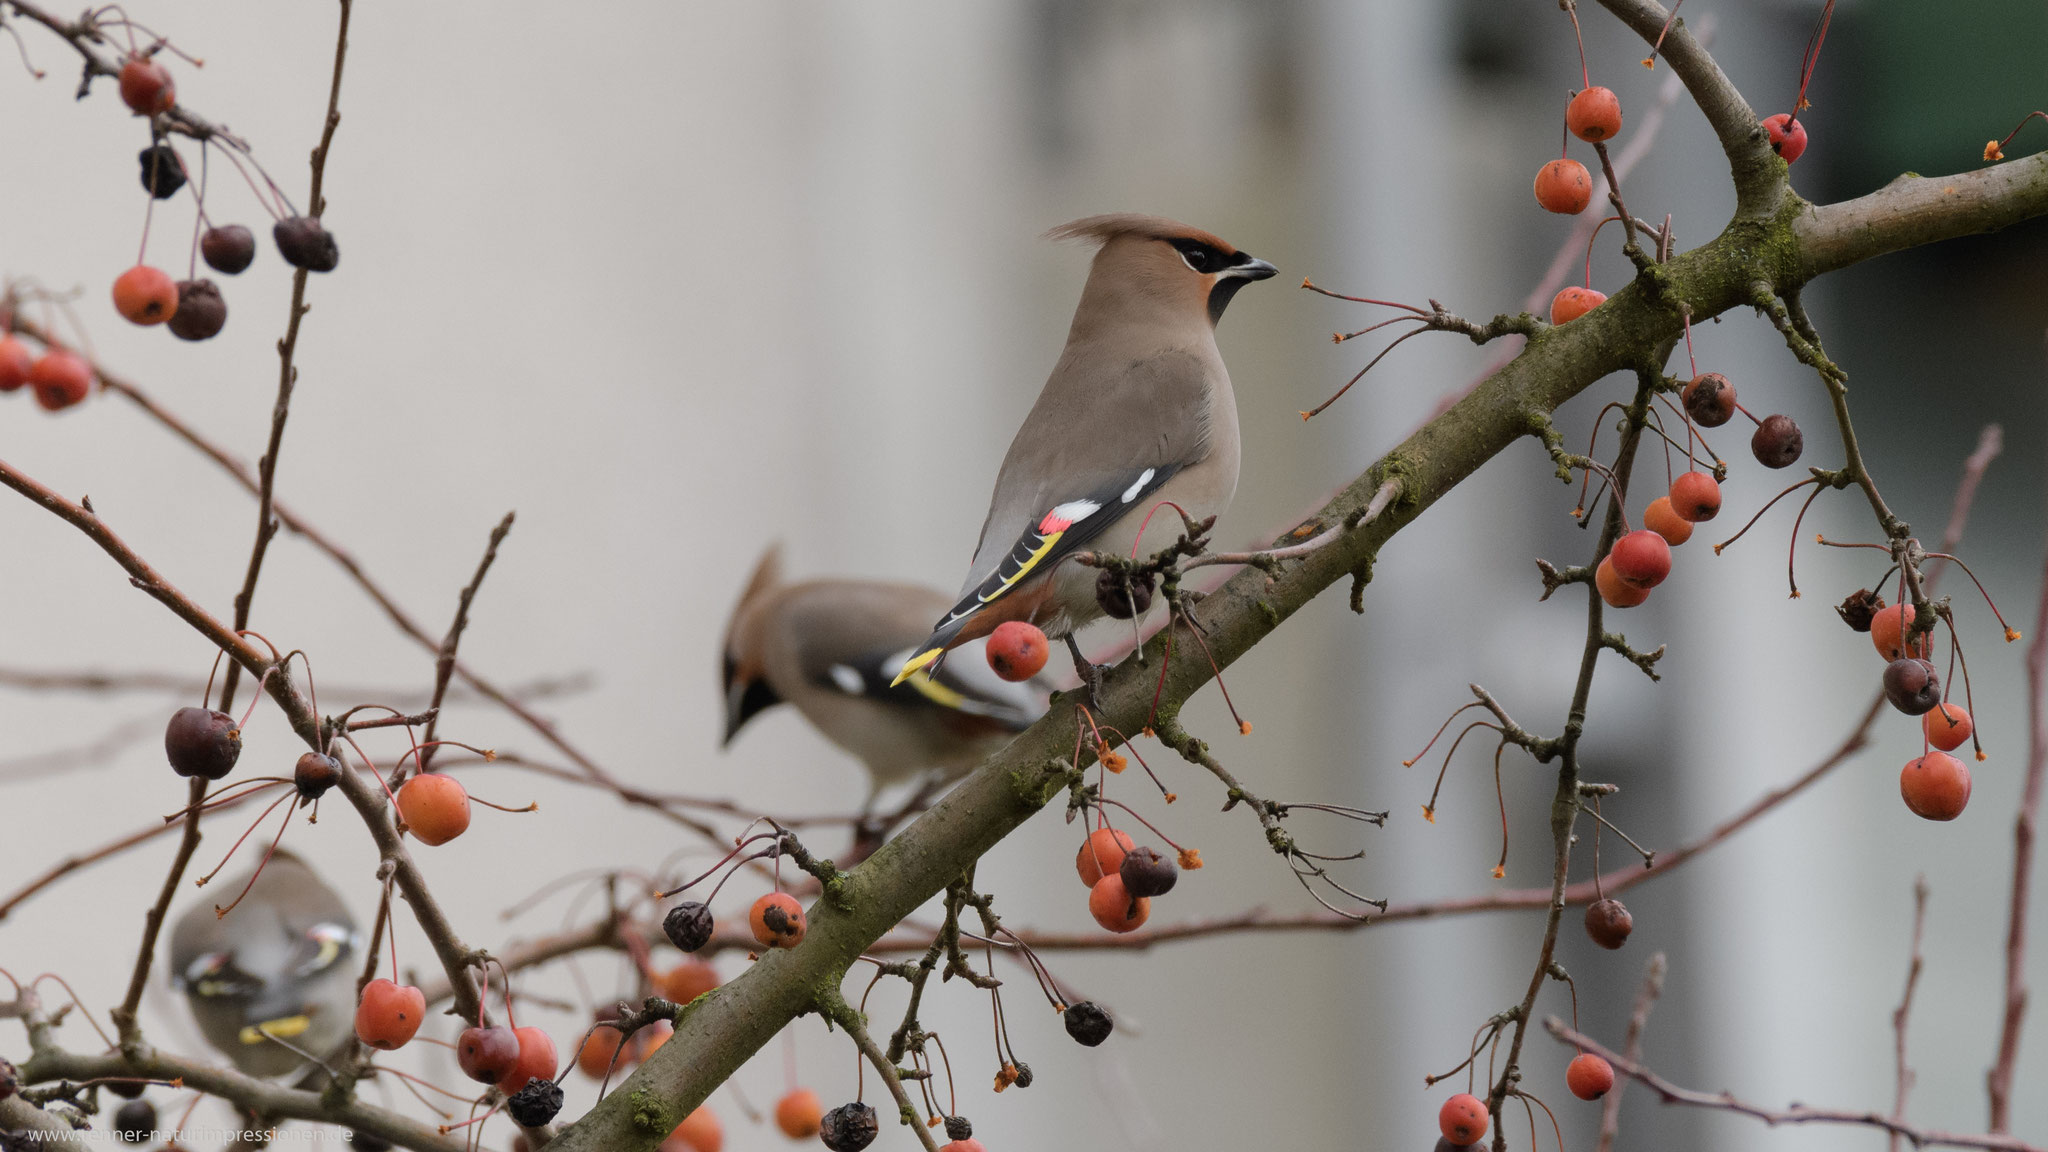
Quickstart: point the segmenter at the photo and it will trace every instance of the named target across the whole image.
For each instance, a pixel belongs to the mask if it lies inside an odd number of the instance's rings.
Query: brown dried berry
[[[1154,576],[1150,573],[1123,574],[1108,568],[1098,574],[1096,582],[1096,598],[1104,613],[1114,619],[1130,619],[1148,612],[1154,592]]]
[[[1935,669],[1928,661],[1910,657],[1891,661],[1884,671],[1882,681],[1885,695],[1895,708],[1908,715],[1919,716],[1931,711],[1940,701],[1940,681]]]
[[[1165,894],[1173,888],[1178,879],[1178,870],[1174,862],[1147,846],[1138,846],[1126,854],[1119,868],[1119,875],[1129,893],[1134,897],[1151,897]]]
[[[296,763],[294,771],[294,784],[298,795],[304,800],[311,801],[319,798],[339,781],[343,767],[337,759],[315,752],[310,751],[301,755]]]
[[[241,750],[241,735],[235,719],[227,714],[198,707],[185,707],[174,714],[166,729],[165,746],[170,765],[179,775],[187,777],[201,776],[214,781],[232,772]]]
[[[1836,610],[1844,622],[1856,633],[1869,633],[1876,614],[1886,606],[1886,601],[1879,595],[1866,589],[1859,589],[1850,594]]]
[[[860,1152],[874,1141],[878,1133],[878,1119],[873,1106],[857,1101],[834,1108],[822,1117],[819,1135],[822,1142],[832,1152]]]
[[[965,1117],[958,1115],[946,1116],[944,1124],[945,1131],[950,1141],[960,1141],[972,1139],[973,1135],[972,1123]]]
[[[1776,469],[1788,467],[1799,459],[1803,450],[1803,435],[1794,421],[1787,415],[1775,414],[1765,418],[1753,434],[1751,447],[1754,457],[1766,467]]]
[[[227,306],[215,283],[208,278],[178,282],[175,286],[178,296],[177,308],[165,325],[174,336],[187,341],[201,341],[217,335],[223,329],[227,315]]]
[[[1736,409],[1737,394],[1732,384],[1721,373],[1705,373],[1693,378],[1682,391],[1681,399],[1686,412],[1695,423],[1703,427],[1718,427],[1731,419]]]
[[[516,1123],[525,1128],[537,1128],[546,1125],[559,1113],[564,1101],[563,1091],[557,1083],[551,1080],[535,1077],[511,1096],[506,1105],[506,1111]]]
[[[669,940],[679,949],[687,953],[693,953],[706,945],[713,932],[714,918],[707,905],[695,901],[685,901],[672,908],[664,917],[663,928]]]
[[[1632,917],[1622,903],[1612,898],[1604,898],[1587,907],[1585,918],[1585,928],[1590,938],[1601,947],[1611,950],[1622,948],[1632,931]]]
[[[317,218],[295,216],[278,221],[273,230],[273,236],[282,256],[292,266],[314,272],[332,272],[338,265],[338,247],[332,234],[323,227]]]
[[[210,268],[227,275],[235,275],[247,269],[253,261],[256,251],[255,238],[247,227],[237,224],[210,227],[201,235],[200,246],[201,256]]]
[[[1071,1037],[1085,1046],[1093,1047],[1102,1044],[1112,1033],[1114,1026],[1113,1020],[1107,1012],[1093,1002],[1084,1001],[1068,1007],[1063,1015],[1065,1028]]]
[[[167,144],[158,143],[141,151],[138,155],[141,171],[141,184],[154,199],[168,199],[184,186],[187,179],[182,165],[175,151]]]

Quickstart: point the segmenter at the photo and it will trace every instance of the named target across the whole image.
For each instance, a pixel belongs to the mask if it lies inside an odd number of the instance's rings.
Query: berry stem
[[[1582,88],[1591,88],[1589,72],[1587,66],[1582,33],[1576,13],[1576,5],[1575,0],[1567,0],[1564,6],[1570,18],[1573,28],[1582,70]]]

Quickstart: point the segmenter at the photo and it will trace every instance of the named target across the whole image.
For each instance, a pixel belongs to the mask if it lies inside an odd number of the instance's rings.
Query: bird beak
[[[1245,263],[1232,266],[1218,273],[1219,277],[1232,277],[1248,281],[1255,281],[1270,278],[1277,274],[1278,268],[1266,261],[1254,258]]]
[[[752,716],[782,701],[763,677],[750,679],[734,679],[727,688],[725,726],[721,747],[728,746],[738,732]]]

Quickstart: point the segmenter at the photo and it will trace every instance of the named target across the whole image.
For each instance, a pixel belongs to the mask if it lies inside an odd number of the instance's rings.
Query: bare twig
[[[431,707],[437,714],[427,725],[423,739],[424,747],[419,756],[418,769],[426,772],[435,751],[434,741],[440,707],[453,672],[460,638],[467,625],[471,604],[496,556],[499,547],[511,529],[516,514],[509,511],[490,534],[487,546],[471,581],[460,593],[457,612],[441,645],[436,662],[436,675]]]
[[[2028,754],[2022,796],[2015,822],[2015,857],[2008,916],[2004,999],[1997,1059],[1987,1078],[1990,1097],[1990,1131],[1998,1133],[2009,1131],[2012,1083],[2029,995],[2026,979],[2027,919],[2037,824],[2043,790],[2044,766],[2048,766],[2048,672],[2048,579],[2044,579],[2041,605],[2034,634],[2026,655],[2029,731]]]
[[[1901,1002],[1892,1017],[1895,1039],[1895,1096],[1892,1120],[1903,1122],[1909,1092],[1916,1078],[1907,1063],[1907,1028],[1914,995],[1924,964],[1922,946],[1928,890],[1924,875],[1916,876],[1914,888],[1914,913],[1908,972]],[[1895,1130],[1890,1133],[1888,1143],[1891,1152],[1898,1152],[1901,1134]]]
[[[1655,1003],[1659,997],[1666,972],[1666,959],[1663,952],[1653,954],[1646,969],[1644,981],[1638,992],[1627,1028],[1624,1047],[1627,1060],[1640,1061],[1642,1036]],[[1616,1082],[1604,1098],[1596,1152],[1610,1152],[1618,1132],[1620,1103],[1627,1081]]]

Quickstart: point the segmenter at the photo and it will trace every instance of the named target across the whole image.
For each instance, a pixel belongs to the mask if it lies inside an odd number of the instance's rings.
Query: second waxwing
[[[900,674],[903,678],[933,665],[947,651],[1010,620],[1027,620],[1057,639],[1104,614],[1096,595],[1097,570],[1066,561],[1084,547],[1128,556],[1147,516],[1170,501],[1196,520],[1223,511],[1234,492],[1239,470],[1239,430],[1232,386],[1215,342],[1214,329],[1228,303],[1243,285],[1273,276],[1277,270],[1212,234],[1157,216],[1117,214],[1085,218],[1053,229],[1047,236],[1099,244],[1061,356],[1003,460],[981,535],[958,601],[941,615]],[[1142,542],[1162,548],[1180,532],[1179,518],[1171,513]]]
[[[183,992],[207,1041],[250,1076],[279,1076],[307,1067],[306,1053],[325,1060],[353,1038],[357,971],[350,961],[360,956],[361,938],[344,902],[301,859],[280,849],[262,867],[247,895],[223,917],[216,915],[214,901],[202,899],[179,917],[171,937],[170,966],[173,983]],[[249,881],[246,873],[221,890],[235,894]]]

